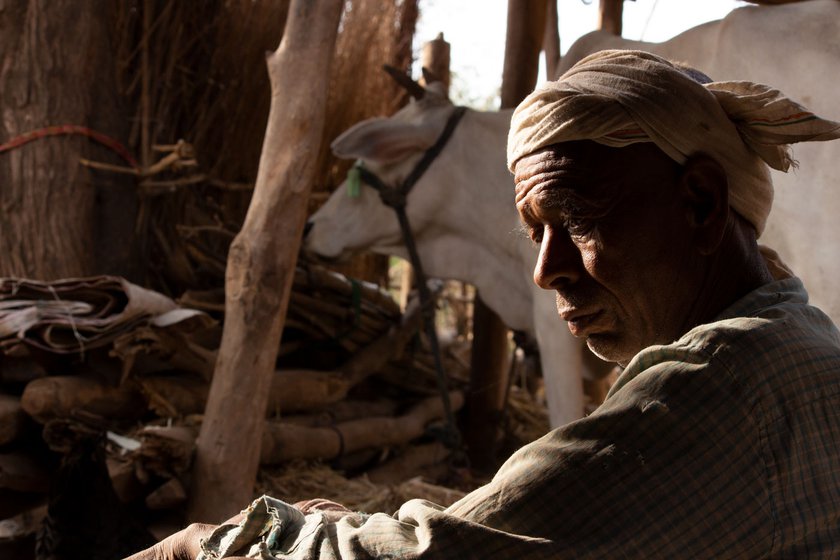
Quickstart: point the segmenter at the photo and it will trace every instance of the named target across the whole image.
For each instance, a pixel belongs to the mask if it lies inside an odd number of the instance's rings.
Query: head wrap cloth
[[[508,141],[508,166],[511,171],[520,158],[552,144],[576,140],[591,140],[615,148],[639,142],[653,142],[672,159],[681,164],[691,155],[702,152],[716,159],[725,170],[730,186],[730,206],[754,226],[759,235],[763,231],[774,196],[768,166],[785,172],[794,164],[787,144],[809,140],[827,140],[840,137],[840,124],[822,119],[769,86],[742,81],[699,83],[687,71],[656,55],[640,51],[609,50],[593,54],[581,60],[556,81],[541,86],[524,100],[513,113]]]

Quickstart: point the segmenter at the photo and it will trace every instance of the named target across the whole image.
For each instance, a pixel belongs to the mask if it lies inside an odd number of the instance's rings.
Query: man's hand
[[[124,560],[195,560],[200,551],[200,541],[208,537],[217,526],[206,524],[192,524],[183,530],[173,534],[151,547],[127,558]]]
[[[342,505],[330,500],[318,498],[295,503],[293,506],[298,509],[304,514],[319,513],[323,514],[328,522],[336,522],[345,516],[354,512]]]
[[[195,523],[182,530],[173,534],[147,549],[134,554],[124,560],[195,560],[201,550],[200,545],[201,541],[209,537],[217,527],[216,525]],[[244,518],[244,514],[240,513],[226,521],[225,524],[237,524]],[[229,557],[233,560],[240,557]]]

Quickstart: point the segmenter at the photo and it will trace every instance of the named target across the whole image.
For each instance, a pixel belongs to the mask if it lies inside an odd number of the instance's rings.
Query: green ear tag
[[[358,198],[360,195],[361,180],[358,166],[354,165],[348,172],[347,177],[347,193],[350,198]]]

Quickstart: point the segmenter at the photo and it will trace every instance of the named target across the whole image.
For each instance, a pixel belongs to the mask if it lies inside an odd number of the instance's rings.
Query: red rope
[[[25,133],[7,142],[0,145],[0,153],[8,151],[35,140],[51,136],[66,135],[83,135],[107,147],[116,153],[121,157],[133,168],[138,168],[139,164],[124,145],[114,138],[86,127],[77,125],[61,125],[46,127]]]

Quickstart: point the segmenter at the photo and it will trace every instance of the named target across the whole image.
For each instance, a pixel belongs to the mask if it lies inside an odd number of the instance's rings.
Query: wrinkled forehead
[[[590,140],[555,143],[518,159],[514,169],[517,202],[536,188],[568,190],[579,197],[595,199],[609,198],[615,193],[653,173],[670,172],[678,165],[652,143],[640,143],[621,148],[610,147]]]

